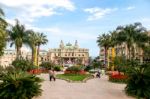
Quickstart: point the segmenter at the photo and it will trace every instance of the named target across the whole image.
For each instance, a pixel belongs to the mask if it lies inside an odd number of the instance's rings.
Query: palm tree
[[[105,52],[104,65],[106,69],[107,56],[107,51],[110,45],[110,35],[108,34],[102,34],[102,35],[98,37],[97,42],[99,47],[104,47]]]
[[[21,48],[23,44],[24,43],[28,33],[27,32],[24,25],[20,24],[18,20],[15,20],[16,22],[15,26],[11,26],[11,29],[9,31],[9,35],[11,43],[10,46],[11,47],[12,47],[14,43],[15,45],[17,56],[16,58],[20,58],[21,56]]]
[[[144,45],[147,40],[143,40],[148,37],[144,34],[146,31],[146,30],[142,25],[141,23],[133,23],[135,24],[131,24],[124,26],[126,27],[120,26],[116,28],[118,29],[116,29],[119,33],[118,37],[118,41],[126,43],[129,54],[128,52],[128,58],[131,59],[131,56],[134,57],[135,51],[134,52],[135,48],[136,47],[140,47],[140,49],[142,45]]]
[[[39,58],[38,60],[39,56],[40,46],[46,44],[48,41],[49,40],[45,37],[47,36],[42,33],[37,33],[37,48],[38,46],[37,51],[37,63],[39,66],[38,62]]]
[[[3,50],[6,44],[7,33],[6,32],[7,23],[4,18],[4,13],[2,9],[0,7],[0,57],[3,53]]]
[[[114,70],[114,59],[116,55],[115,46],[117,46],[119,43],[117,39],[118,34],[115,30],[113,31],[108,32],[111,34],[110,37],[110,47],[112,48],[111,51],[112,55],[111,59],[112,65],[112,70]]]
[[[28,45],[29,45],[32,51],[32,61],[34,65],[38,65],[36,64],[37,62],[37,57],[36,59],[37,55],[37,46],[36,48],[38,41],[37,35],[34,31],[30,30],[27,32],[29,32],[28,37],[26,40]]]

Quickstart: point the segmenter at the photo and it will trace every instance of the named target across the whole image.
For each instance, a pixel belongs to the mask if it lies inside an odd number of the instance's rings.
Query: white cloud
[[[50,16],[58,14],[60,14],[60,13],[56,11],[60,8],[61,8],[71,11],[75,10],[75,7],[73,3],[69,0],[35,0],[37,1],[33,0],[29,0],[31,1],[25,0],[0,0],[0,4],[5,6],[6,7],[11,7],[11,8],[13,12],[13,9],[17,10],[17,16],[16,14],[15,18],[19,18],[18,19],[23,21],[24,22],[30,23],[34,21],[37,18],[45,16]]]
[[[15,20],[11,19],[5,19],[7,22],[8,23],[14,26],[15,24]]]
[[[127,10],[132,10],[136,8],[134,6],[130,6],[125,9]]]
[[[140,22],[142,22],[143,25],[149,30],[150,30],[150,18],[142,18],[141,17]]]
[[[95,8],[90,8],[84,9],[84,11],[89,13],[90,15],[87,20],[92,21],[90,20],[95,20],[103,18],[104,16],[113,12],[119,9],[115,8],[112,9],[110,8],[101,9],[103,8],[93,7]]]
[[[26,25],[27,29],[32,29],[37,32],[43,32],[48,34],[46,35],[52,35],[58,37],[59,37],[74,38],[84,40],[95,40],[97,37],[97,35],[95,35],[87,33],[82,33],[78,31],[68,31],[70,32],[63,30],[65,29],[61,29],[57,27],[51,27],[41,28],[30,25]]]
[[[150,23],[150,18],[142,18],[141,21],[144,22]]]

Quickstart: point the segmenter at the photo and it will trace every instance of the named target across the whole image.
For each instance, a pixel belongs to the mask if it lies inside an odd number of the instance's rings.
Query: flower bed
[[[63,73],[66,74],[86,74],[86,72],[84,70],[76,71],[67,70]]]
[[[72,67],[68,67],[64,73],[65,74],[86,74],[86,73],[82,68],[81,66],[70,66]]]
[[[43,71],[40,69],[33,69],[28,72],[31,74],[39,74]]]
[[[127,78],[129,78],[125,75],[120,74],[112,75],[112,73],[109,77],[109,81],[113,82],[122,83],[126,83],[127,82]]]

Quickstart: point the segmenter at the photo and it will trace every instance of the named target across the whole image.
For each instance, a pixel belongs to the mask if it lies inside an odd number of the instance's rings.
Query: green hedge
[[[52,68],[56,71],[61,71],[62,69],[62,67],[60,66],[55,66]]]

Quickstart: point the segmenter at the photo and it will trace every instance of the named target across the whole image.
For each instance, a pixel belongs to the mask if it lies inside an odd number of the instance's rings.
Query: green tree
[[[128,65],[127,67],[128,63],[127,64],[128,60],[126,60],[126,58],[122,56],[116,56],[114,59],[114,61],[115,69],[119,71],[119,73],[122,72],[126,73],[128,69],[129,66]]]
[[[49,40],[45,37],[47,36],[42,33],[37,33],[37,62],[38,62],[39,58],[38,60],[39,56],[40,46],[46,44],[48,41]],[[38,64],[38,63],[37,63],[37,64]]]
[[[4,18],[4,13],[2,9],[0,7],[0,57],[3,53],[3,50],[6,45],[6,40],[7,36],[8,36],[6,31],[7,23]]]
[[[98,37],[97,42],[99,47],[104,47],[105,53],[104,64],[106,69],[107,64],[106,66],[107,60],[107,51],[110,45],[110,35],[108,34],[102,34],[102,35]]]
[[[118,38],[118,42],[119,41],[123,43],[126,43],[129,53],[127,57],[127,58],[131,59],[131,55],[133,59],[135,55],[135,51],[134,51],[136,47],[143,48],[143,47],[147,41],[148,39],[148,37],[146,33],[147,32],[145,28],[143,27],[141,23],[133,23],[135,24],[131,24],[124,26],[118,26],[116,30],[119,32]]]
[[[14,43],[15,45],[17,56],[17,58],[21,58],[21,48],[23,44],[23,42],[24,44],[26,40],[25,39],[27,38],[27,34],[28,34],[26,30],[24,25],[20,24],[18,20],[17,19],[15,20],[16,22],[15,26],[11,26],[10,30],[8,30],[9,32],[9,38],[11,42],[10,46],[12,47]]]
[[[26,38],[27,46],[28,44],[31,49],[32,51],[32,61],[34,65],[37,65],[37,49],[38,39],[37,35],[34,31],[30,30],[27,32],[29,32],[27,40]]]
[[[98,56],[94,58],[92,62],[92,65],[94,69],[97,68],[101,68],[101,63],[99,59],[99,56]]]
[[[108,32],[110,33],[110,42],[111,52],[112,54],[110,58],[111,58],[111,65],[112,65],[111,69],[114,70],[115,66],[114,65],[114,60],[116,56],[117,53],[116,52],[115,46],[120,45],[120,42],[117,40],[118,34],[115,30],[113,31]]]

